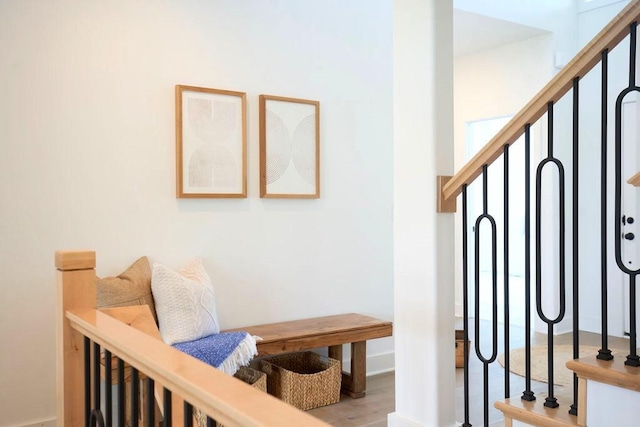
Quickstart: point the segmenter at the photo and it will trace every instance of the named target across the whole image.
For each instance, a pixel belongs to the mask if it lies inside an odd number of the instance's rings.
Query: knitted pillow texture
[[[151,287],[151,270],[147,257],[142,257],[137,260],[121,274],[116,277],[105,277],[97,280],[97,308],[107,308],[148,304],[154,317],[157,321],[153,297]]]
[[[156,305],[160,333],[164,342],[171,345],[177,343],[196,340],[219,332],[219,326],[216,313],[214,289],[210,279],[203,266],[200,258],[196,258],[178,272],[161,264],[155,263],[153,267],[151,285]]]

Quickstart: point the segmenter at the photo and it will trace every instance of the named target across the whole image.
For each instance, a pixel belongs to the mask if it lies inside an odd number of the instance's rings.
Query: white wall
[[[454,130],[455,152],[454,156],[455,170],[459,170],[467,161],[466,152],[467,124],[472,121],[514,115],[549,81],[553,74],[553,62],[552,35],[540,36],[476,53],[471,55],[456,57],[454,61]],[[456,315],[462,316],[462,267],[456,269]],[[461,237],[457,237],[456,242],[456,260],[462,260]],[[460,206],[456,226],[456,235],[461,236],[462,228]]]
[[[577,37],[577,12],[578,0],[540,0],[536,1],[522,0],[454,0],[455,7],[462,10],[545,30],[553,33],[552,45],[553,53],[557,52],[567,61],[577,53],[576,41]]]
[[[201,256],[215,283],[221,324],[223,328],[353,311],[388,319],[393,319],[392,246],[392,20],[391,1],[350,1],[241,0],[151,2],[147,1],[13,1],[0,2],[0,139],[3,153],[0,157],[0,257],[4,271],[0,307],[0,379],[0,426],[22,424],[54,417],[54,285],[53,254],[55,249],[88,248],[97,250],[99,275],[117,274],[142,254],[177,268],[191,256]],[[249,197],[241,200],[177,200],[174,196],[174,84],[187,84],[247,92]],[[258,194],[258,129],[257,96],[262,93],[320,100],[321,106],[321,174],[322,196],[319,200],[260,200]],[[393,339],[382,339],[369,343],[370,367],[392,369]]]

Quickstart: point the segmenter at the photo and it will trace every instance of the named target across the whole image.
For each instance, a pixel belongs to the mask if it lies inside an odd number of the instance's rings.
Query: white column
[[[455,389],[454,338],[453,214],[436,214],[436,176],[453,174],[453,115],[452,0],[394,0],[394,258],[395,304],[394,326],[396,365],[396,412],[389,415],[389,426],[421,426],[446,427],[455,425],[454,393]]]

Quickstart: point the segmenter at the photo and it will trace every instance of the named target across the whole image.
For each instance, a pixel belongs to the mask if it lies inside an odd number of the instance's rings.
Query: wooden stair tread
[[[524,423],[542,427],[555,427],[578,426],[578,417],[569,414],[568,409],[570,405],[560,402],[560,407],[553,409],[544,406],[544,399],[540,398],[532,402],[525,401],[519,398],[513,398],[496,401],[493,406],[504,413],[505,417],[520,421]]]
[[[640,392],[640,367],[632,367],[624,364],[626,358],[623,356],[616,356],[613,360],[609,361],[600,360],[594,357],[589,357],[568,361],[566,365],[568,369],[573,370],[578,376],[578,377],[632,390]]]
[[[633,176],[627,180],[627,183],[632,185],[638,187],[640,186],[640,171]]]

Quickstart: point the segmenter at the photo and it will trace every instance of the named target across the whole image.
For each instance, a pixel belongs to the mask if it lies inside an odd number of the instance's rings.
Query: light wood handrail
[[[215,369],[208,365],[171,347],[149,335],[127,325],[96,309],[67,310],[66,316],[72,328],[112,352],[112,353],[168,389],[175,395],[179,396],[221,423],[228,426],[268,426],[291,425],[317,427],[329,425],[273,397]]]
[[[640,0],[633,0],[588,44],[521,110],[506,124],[504,128],[481,149],[468,163],[463,166],[443,188],[441,197],[445,200],[456,197],[461,193],[463,185],[472,183],[481,173],[484,165],[489,165],[503,153],[503,146],[512,144],[523,134],[525,125],[535,123],[546,111],[549,102],[556,102],[571,89],[575,77],[581,78],[599,62],[603,51],[612,49],[629,34],[629,26],[640,18]]]

